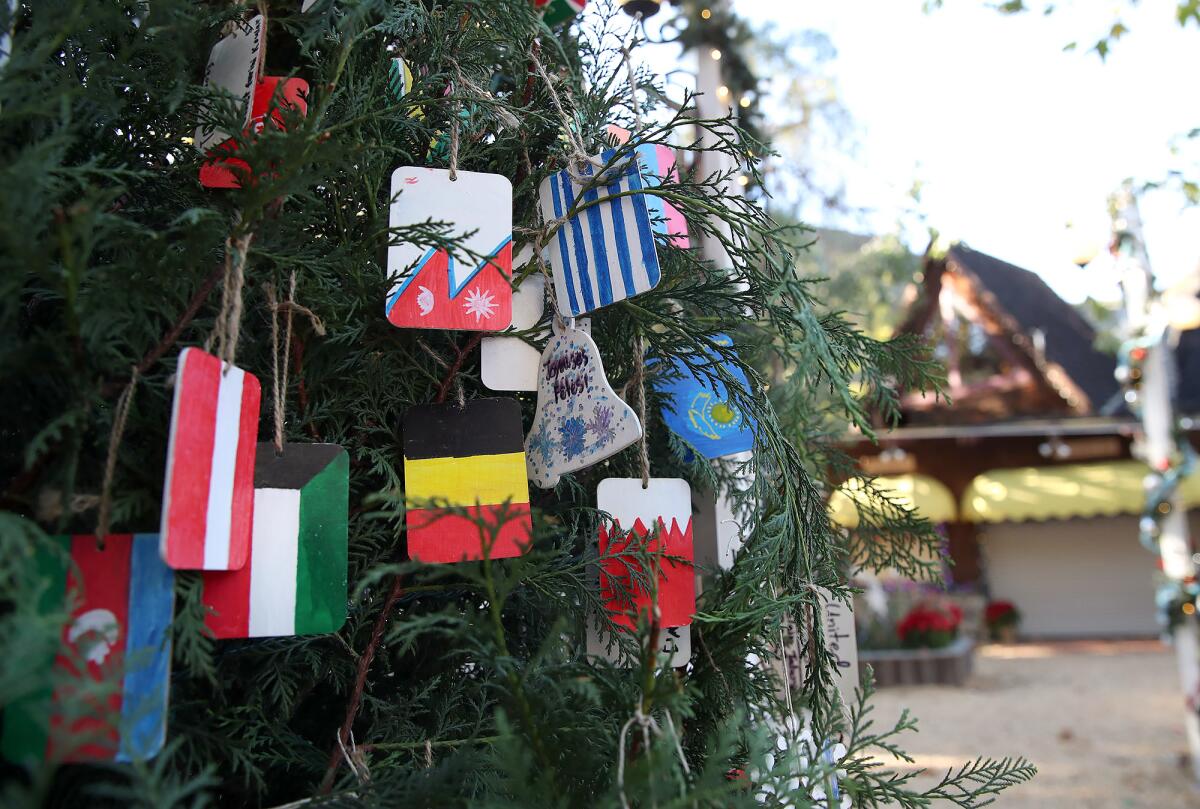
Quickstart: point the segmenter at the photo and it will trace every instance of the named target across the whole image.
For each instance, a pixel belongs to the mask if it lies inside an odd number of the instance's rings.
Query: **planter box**
[[[960,636],[950,645],[941,649],[881,650],[859,651],[860,664],[868,664],[873,667],[876,686],[940,684],[961,686],[972,671],[975,642],[971,637]]]

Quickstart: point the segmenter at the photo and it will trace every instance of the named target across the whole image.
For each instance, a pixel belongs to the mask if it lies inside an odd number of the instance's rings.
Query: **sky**
[[[1180,29],[1174,18],[1174,0],[1144,0],[1137,8],[1109,0],[1068,0],[1053,14],[1000,15],[981,0],[946,0],[942,9],[926,14],[919,0],[734,0],[735,10],[776,37],[813,28],[827,34],[837,54],[827,67],[852,123],[850,140],[822,145],[814,158],[844,181],[851,215],[826,212],[814,199],[792,199],[809,223],[874,233],[901,231],[914,251],[924,250],[928,226],[981,250],[1039,273],[1063,297],[1076,303],[1088,295],[1112,301],[1120,296],[1105,255],[1082,270],[1072,263],[1081,241],[1103,245],[1108,233],[1107,198],[1125,178],[1156,180],[1181,162],[1170,153],[1171,140],[1200,124],[1195,78],[1200,75],[1200,29]],[[1187,208],[1176,191],[1154,191],[1143,196],[1141,210],[1151,262],[1162,285],[1196,272],[1200,264],[1200,210]],[[1103,62],[1088,48],[1119,14],[1130,31]],[[678,58],[677,45],[643,47],[650,65],[669,65]],[[919,204],[908,194],[916,181],[922,186]],[[1065,44],[1078,39],[1078,50],[1064,53]]]

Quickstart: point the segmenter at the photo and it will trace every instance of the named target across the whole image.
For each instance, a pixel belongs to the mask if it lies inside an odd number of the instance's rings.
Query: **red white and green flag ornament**
[[[342,447],[332,444],[285,444],[278,455],[270,442],[258,445],[254,482],[253,533],[248,563],[238,571],[205,571],[203,578],[203,602],[210,610],[205,623],[217,639],[324,634],[337,631],[346,619],[349,470],[348,455]]]
[[[587,0],[534,0],[535,7],[543,11],[543,18],[547,25],[556,25],[571,20],[584,9]]]
[[[572,321],[562,323],[556,318],[552,325],[553,336],[542,354],[538,374],[538,401],[533,423],[524,445],[529,479],[542,489],[554,488],[564,474],[591,466],[631,445],[642,436],[642,427],[632,409],[615,392],[607,381],[598,348],[590,336]]]
[[[167,564],[176,569],[237,570],[246,564],[250,542],[254,501],[254,473],[261,390],[257,377],[198,348],[185,348],[180,356],[177,370],[169,438],[160,535],[160,551]]]
[[[509,327],[512,319],[512,188],[510,180],[499,174],[458,171],[454,180],[448,170],[417,167],[401,167],[393,173],[389,224],[393,229],[429,223],[451,223],[448,238],[455,240],[455,247],[447,249],[402,240],[389,246],[387,264],[388,275],[395,280],[384,309],[389,323],[402,328],[501,331]]]
[[[108,535],[101,540],[91,534],[53,538],[58,547],[40,546],[30,560],[45,587],[38,607],[46,613],[67,609],[71,615],[63,628],[60,645],[45,658],[26,661],[28,681],[39,684],[36,693],[5,705],[0,750],[9,762],[29,765],[41,760],[73,762],[129,761],[150,758],[160,750],[165,738],[169,685],[174,573],[159,559],[156,534]]]
[[[608,478],[600,482],[597,492],[597,510],[611,514],[611,522],[601,523],[599,535],[601,601],[614,624],[626,630],[635,630],[639,621],[649,621],[657,606],[659,626],[665,628],[685,626],[691,623],[696,604],[690,487],[685,480],[674,478],[649,478],[645,486],[640,478]],[[641,563],[635,552],[658,553],[653,587],[647,591],[631,574]]]

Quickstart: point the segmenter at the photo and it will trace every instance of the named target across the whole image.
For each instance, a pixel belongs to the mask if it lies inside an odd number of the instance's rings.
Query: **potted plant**
[[[1003,643],[1015,643],[1017,628],[1021,619],[1020,613],[1012,602],[999,600],[990,602],[985,608],[985,620],[991,639]]]
[[[895,627],[903,648],[920,648],[939,649],[950,645],[957,636],[962,619],[962,609],[952,602],[923,601],[916,604],[901,620]]]

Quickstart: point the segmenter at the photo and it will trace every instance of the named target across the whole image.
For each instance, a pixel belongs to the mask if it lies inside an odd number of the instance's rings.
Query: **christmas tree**
[[[848,603],[847,570],[863,564],[917,571],[936,538],[928,524],[883,499],[865,509],[858,533],[846,537],[829,526],[824,479],[847,468],[835,439],[849,427],[871,431],[870,412],[895,416],[894,390],[937,386],[937,370],[914,341],[874,341],[819,304],[820,288],[797,280],[793,261],[805,234],[777,226],[761,206],[730,190],[743,172],[753,185],[765,150],[731,115],[701,118],[689,99],[680,111],[662,107],[661,79],[635,67],[609,7],[581,28],[564,0],[376,0],[198,3],[193,0],[41,0],[0,10],[7,60],[0,69],[3,372],[0,549],[0,700],[5,720],[58,740],[31,756],[5,754],[3,806],[682,806],[977,805],[1034,773],[1026,761],[979,759],[925,792],[873,763],[914,720],[880,729],[870,721],[870,681],[844,706],[821,614],[824,598]],[[492,559],[502,528],[463,504],[439,506],[480,529],[483,560],[438,564],[416,552],[411,463],[419,458],[412,407],[439,404],[466,412],[495,395],[481,384],[480,330],[396,328],[384,313],[400,277],[387,252],[406,244],[449,256],[475,235],[434,216],[393,221],[398,167],[499,175],[512,183],[513,243],[536,248],[512,266],[515,287],[551,271],[541,253],[571,218],[544,216],[539,187],[563,171],[586,186],[638,175],[635,148],[677,149],[679,171],[624,195],[670,203],[715,262],[663,232],[654,237],[658,285],[589,314],[605,378],[637,414],[644,439],[531,495],[532,543]],[[321,617],[287,615],[289,629],[213,629],[213,576],[192,569],[173,572],[174,602],[153,651],[171,658],[165,744],[122,740],[118,756],[64,755],[123,687],[119,669],[80,685],[69,670],[93,659],[37,670],[77,634],[63,576],[94,585],[87,559],[145,543],[105,537],[154,531],[165,508],[164,477],[193,469],[170,425],[193,400],[181,353],[205,348],[263,381],[258,472],[299,445],[333,445],[303,477],[276,484],[327,523],[337,516],[311,488],[343,467],[348,477],[346,596]],[[596,506],[602,479],[682,479],[729,501],[739,547],[733,564],[704,566],[690,627],[691,660],[664,659],[665,605],[629,616],[630,631],[618,632],[603,615],[610,604],[691,576],[653,542],[612,541],[602,554],[596,537],[613,528]],[[690,374],[727,394],[724,411],[753,426],[753,453],[716,463],[671,429],[670,382]],[[253,69],[243,97],[221,87],[217,42],[244,50]],[[162,609],[140,580],[126,584],[131,624]],[[601,593],[596,567],[629,570],[627,592]],[[587,655],[589,619],[615,647]],[[542,347],[550,317],[517,335]],[[528,432],[538,397],[515,393]],[[521,519],[520,497],[501,503],[501,518]],[[481,292],[469,312],[490,317],[491,301]],[[729,170],[699,171],[716,154]],[[76,535],[67,560],[57,536]],[[610,124],[633,132],[623,145]]]

